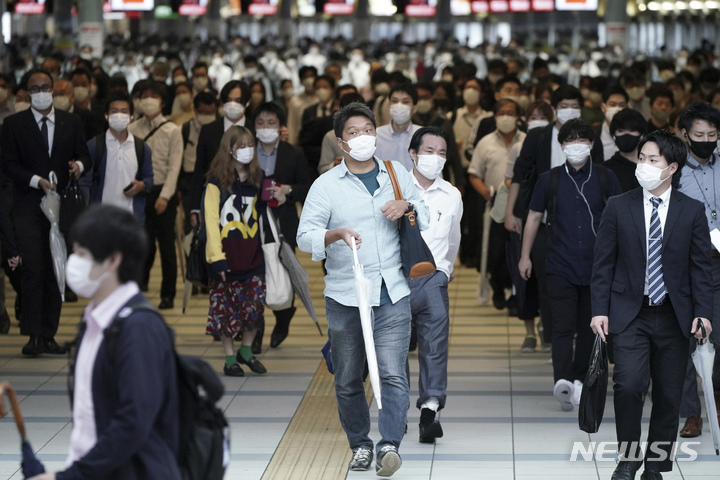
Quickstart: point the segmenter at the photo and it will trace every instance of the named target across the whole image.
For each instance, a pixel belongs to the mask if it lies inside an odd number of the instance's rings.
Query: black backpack
[[[215,404],[224,395],[224,386],[210,365],[199,357],[178,354],[175,350],[177,370],[180,419],[180,437],[178,460],[183,480],[221,480],[225,472],[225,457],[229,455],[229,441],[230,429],[223,413]],[[119,337],[126,319],[136,311],[147,311],[163,317],[144,297],[144,299],[128,303],[119,313],[104,333],[109,360],[113,362]]]

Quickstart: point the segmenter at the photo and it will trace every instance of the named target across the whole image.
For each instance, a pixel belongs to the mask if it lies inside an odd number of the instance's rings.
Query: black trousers
[[[463,197],[463,214],[461,220],[461,239],[459,255],[462,263],[467,264],[467,266],[479,268],[482,242],[483,224],[483,218],[486,202],[484,198],[472,187],[469,181],[469,177],[466,173],[466,186]]]
[[[590,356],[594,340],[594,335],[590,327],[591,315],[591,305],[590,286],[575,285],[562,276],[554,275],[546,275],[547,291],[553,317],[552,346],[552,354],[554,377],[555,383],[562,378],[571,382],[577,380],[584,381],[588,368]],[[573,353],[573,340],[576,335],[575,348]]]
[[[545,225],[541,223],[538,229],[535,241],[531,251],[531,257],[533,265],[533,275],[539,303],[540,313],[543,325],[543,331],[544,341],[548,343],[552,342],[553,330],[553,317],[552,306],[548,300],[547,283],[545,272],[545,268],[548,240],[548,231]]]
[[[184,234],[187,235],[192,229],[190,221],[191,210],[190,195],[190,187],[192,180],[193,172],[187,172],[181,171],[179,174],[177,184],[177,191],[179,195],[179,200],[184,212],[184,220],[183,224]]]
[[[671,304],[667,303],[657,307],[642,307],[638,315],[623,332],[612,336],[615,363],[613,375],[614,387],[614,405],[617,437],[619,444],[618,452],[630,459],[641,459],[642,455],[637,450],[641,435],[641,421],[645,395],[652,379],[652,407],[645,459],[645,469],[660,472],[672,470],[671,452],[677,436],[679,421],[679,409],[686,369],[689,344],[688,339],[680,329]],[[653,448],[665,453],[666,458],[662,459],[650,447],[655,442],[666,442]]]
[[[493,292],[502,293],[504,297],[504,289],[512,287],[512,283],[508,269],[505,252],[506,244],[511,234],[505,229],[504,224],[491,221],[490,226],[488,252],[488,270],[490,274],[490,282]]]
[[[160,251],[162,274],[162,280],[160,293],[161,297],[174,299],[176,292],[177,270],[177,261],[175,243],[175,225],[177,213],[178,202],[176,194],[169,200],[165,211],[161,214],[157,214],[155,210],[155,203],[159,197],[163,185],[154,186],[151,192],[147,195],[145,213],[145,228],[148,236],[149,244],[148,257],[146,261],[143,282],[148,283],[156,252],[156,241]]]
[[[20,255],[22,259],[21,292],[22,311],[21,316],[21,335],[38,336],[47,339],[53,338],[58,329],[62,303],[61,295],[56,277],[54,273],[49,241],[50,223],[38,208],[38,214],[18,216],[15,219],[15,227]]]

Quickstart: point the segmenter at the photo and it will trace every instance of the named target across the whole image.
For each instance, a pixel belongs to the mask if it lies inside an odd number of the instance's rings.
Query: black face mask
[[[620,135],[615,137],[615,143],[618,148],[620,152],[626,153],[634,151],[636,149],[640,139],[640,136],[636,135],[628,134]]]
[[[704,160],[710,158],[717,147],[718,146],[717,142],[709,141],[711,142],[703,142],[695,141],[691,139],[686,135],[686,137],[689,141],[690,149],[697,157]]]

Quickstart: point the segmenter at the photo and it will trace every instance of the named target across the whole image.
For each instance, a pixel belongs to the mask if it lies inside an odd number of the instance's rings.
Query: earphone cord
[[[583,183],[581,187],[578,187],[577,183],[573,177],[569,174],[569,170],[566,162],[565,169],[568,176],[573,182],[578,192],[584,201],[587,207],[591,220],[591,229],[595,237],[598,237],[594,225],[594,217],[592,211],[588,202],[586,198],[583,193],[584,187],[591,178],[593,171],[592,164],[592,160],[590,163],[590,171],[587,179]]]

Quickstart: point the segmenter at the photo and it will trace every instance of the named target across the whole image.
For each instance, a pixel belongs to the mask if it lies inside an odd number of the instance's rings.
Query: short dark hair
[[[392,97],[395,92],[401,92],[405,93],[411,97],[414,105],[418,103],[418,95],[417,90],[413,84],[408,82],[402,82],[394,85],[391,89],[388,95],[388,99]]]
[[[219,102],[216,96],[206,90],[195,95],[193,99],[193,104],[196,110],[201,105],[212,105],[219,106]]]
[[[680,138],[665,129],[654,131],[642,137],[638,145],[638,152],[640,152],[646,143],[655,143],[658,147],[660,154],[665,157],[668,164],[677,163],[679,167],[673,176],[672,182],[672,186],[678,188],[681,175],[681,171],[686,162],[687,154],[687,150],[685,145]]]
[[[253,129],[254,127],[254,123],[259,115],[264,112],[272,114],[276,116],[281,126],[286,125],[286,116],[284,112],[281,107],[277,104],[273,102],[267,102],[260,105],[254,109],[253,114]]]
[[[352,84],[342,84],[344,85],[340,85],[335,88],[335,98],[339,99],[340,97],[340,92],[344,90],[348,90],[352,89],[357,94],[358,90],[356,86]]]
[[[146,82],[143,86],[140,92],[140,97],[145,91],[150,91],[155,94],[160,96],[162,105],[165,105],[167,96],[166,89],[165,85],[159,82],[152,80],[146,80]]]
[[[132,99],[129,94],[122,92],[112,92],[108,97],[105,103],[105,113],[109,114],[110,107],[112,103],[120,101],[128,103],[129,107],[129,110],[131,117],[134,113],[134,104]]]
[[[194,74],[195,69],[204,68],[206,71],[207,72],[209,68],[208,65],[204,62],[199,61],[194,64],[191,69],[191,74]]]
[[[247,104],[251,96],[251,92],[249,87],[247,83],[241,80],[231,80],[222,87],[220,94],[220,100],[223,104],[227,102],[231,91],[236,88],[241,88],[241,102],[243,105]]]
[[[646,78],[645,73],[641,70],[635,65],[627,68],[622,71],[619,80],[622,86],[626,87],[629,83],[642,82],[644,86],[647,82]]]
[[[572,119],[563,124],[558,134],[558,141],[561,145],[566,142],[584,139],[594,142],[596,135],[594,129],[586,122],[580,119]]]
[[[551,105],[556,108],[558,104],[564,100],[577,100],[582,108],[584,101],[583,96],[579,89],[573,86],[569,85],[562,85],[557,88],[551,95]]]
[[[318,77],[318,71],[316,67],[312,66],[306,66],[308,65],[301,67],[299,71],[299,78],[302,80],[304,77],[305,73],[310,72],[312,72],[314,77]]]
[[[447,142],[447,137],[443,130],[438,127],[429,126],[427,127],[422,127],[415,132],[412,137],[409,145],[408,150],[412,150],[418,152],[422,144],[423,139],[426,135],[430,135],[442,138]]]
[[[495,92],[499,92],[503,88],[505,84],[510,83],[515,83],[519,85],[517,86],[521,86],[521,83],[519,79],[514,75],[507,75],[500,79],[495,85]]]
[[[637,131],[642,136],[646,134],[648,130],[648,123],[641,113],[636,110],[629,108],[625,108],[618,112],[614,115],[609,127],[610,134],[614,137],[617,131],[620,130]]]
[[[522,114],[521,107],[517,102],[513,100],[508,98],[504,98],[496,102],[493,108],[493,114],[496,115],[499,110],[508,104],[512,104],[515,106],[516,114],[519,118]]]
[[[528,105],[525,111],[525,115],[528,119],[534,111],[539,109],[542,113],[548,120],[548,122],[552,123],[554,119],[554,115],[553,111],[551,107],[548,103],[543,100],[536,100]]]
[[[489,72],[493,70],[498,70],[498,69],[502,70],[504,76],[507,72],[507,64],[501,59],[494,59],[487,62],[487,71]]]
[[[620,95],[624,98],[626,103],[629,102],[629,96],[624,88],[619,85],[616,85],[604,90],[602,97],[603,103],[607,103],[610,96],[616,95]]]
[[[39,69],[34,69],[24,74],[21,80],[20,86],[23,90],[27,90],[28,86],[29,79],[34,75],[41,74],[47,76],[50,80],[50,85],[54,87],[54,80],[51,74],[45,70]]]
[[[375,85],[381,83],[388,82],[389,84],[390,78],[390,74],[383,68],[379,68],[372,73],[371,78],[371,83]]]
[[[136,216],[127,210],[111,205],[96,204],[89,207],[77,220],[73,225],[70,231],[71,244],[75,243],[89,250],[96,262],[102,262],[114,253],[122,254],[122,260],[118,272],[118,278],[121,283],[125,283],[129,281],[141,282],[148,249],[148,239],[142,224]]]
[[[651,106],[657,98],[668,98],[672,106],[674,107],[674,96],[672,91],[664,85],[653,85],[648,92],[649,100]]]
[[[359,93],[355,92],[353,93],[348,93],[340,98],[339,103],[339,108],[342,108],[354,102],[363,103],[365,102],[363,97]]]
[[[711,125],[717,128],[720,128],[720,112],[705,101],[696,101],[687,106],[680,116],[678,122],[678,129],[684,129],[688,132],[692,127],[693,123],[697,120],[702,120],[706,121]]]
[[[92,83],[92,79],[93,79],[91,71],[83,67],[79,67],[74,70],[71,73],[69,77],[70,80],[76,76],[86,76],[88,80],[89,83]]]
[[[330,84],[331,90],[334,90],[336,86],[336,82],[334,78],[326,74],[322,74],[324,75],[320,75],[315,78],[313,86],[316,87],[318,82],[318,81],[323,80],[327,81]]]
[[[342,108],[335,113],[333,121],[335,134],[337,138],[342,138],[342,133],[347,121],[351,118],[358,116],[368,117],[376,129],[377,123],[374,115],[371,109],[366,104],[359,102],[353,102]]]

